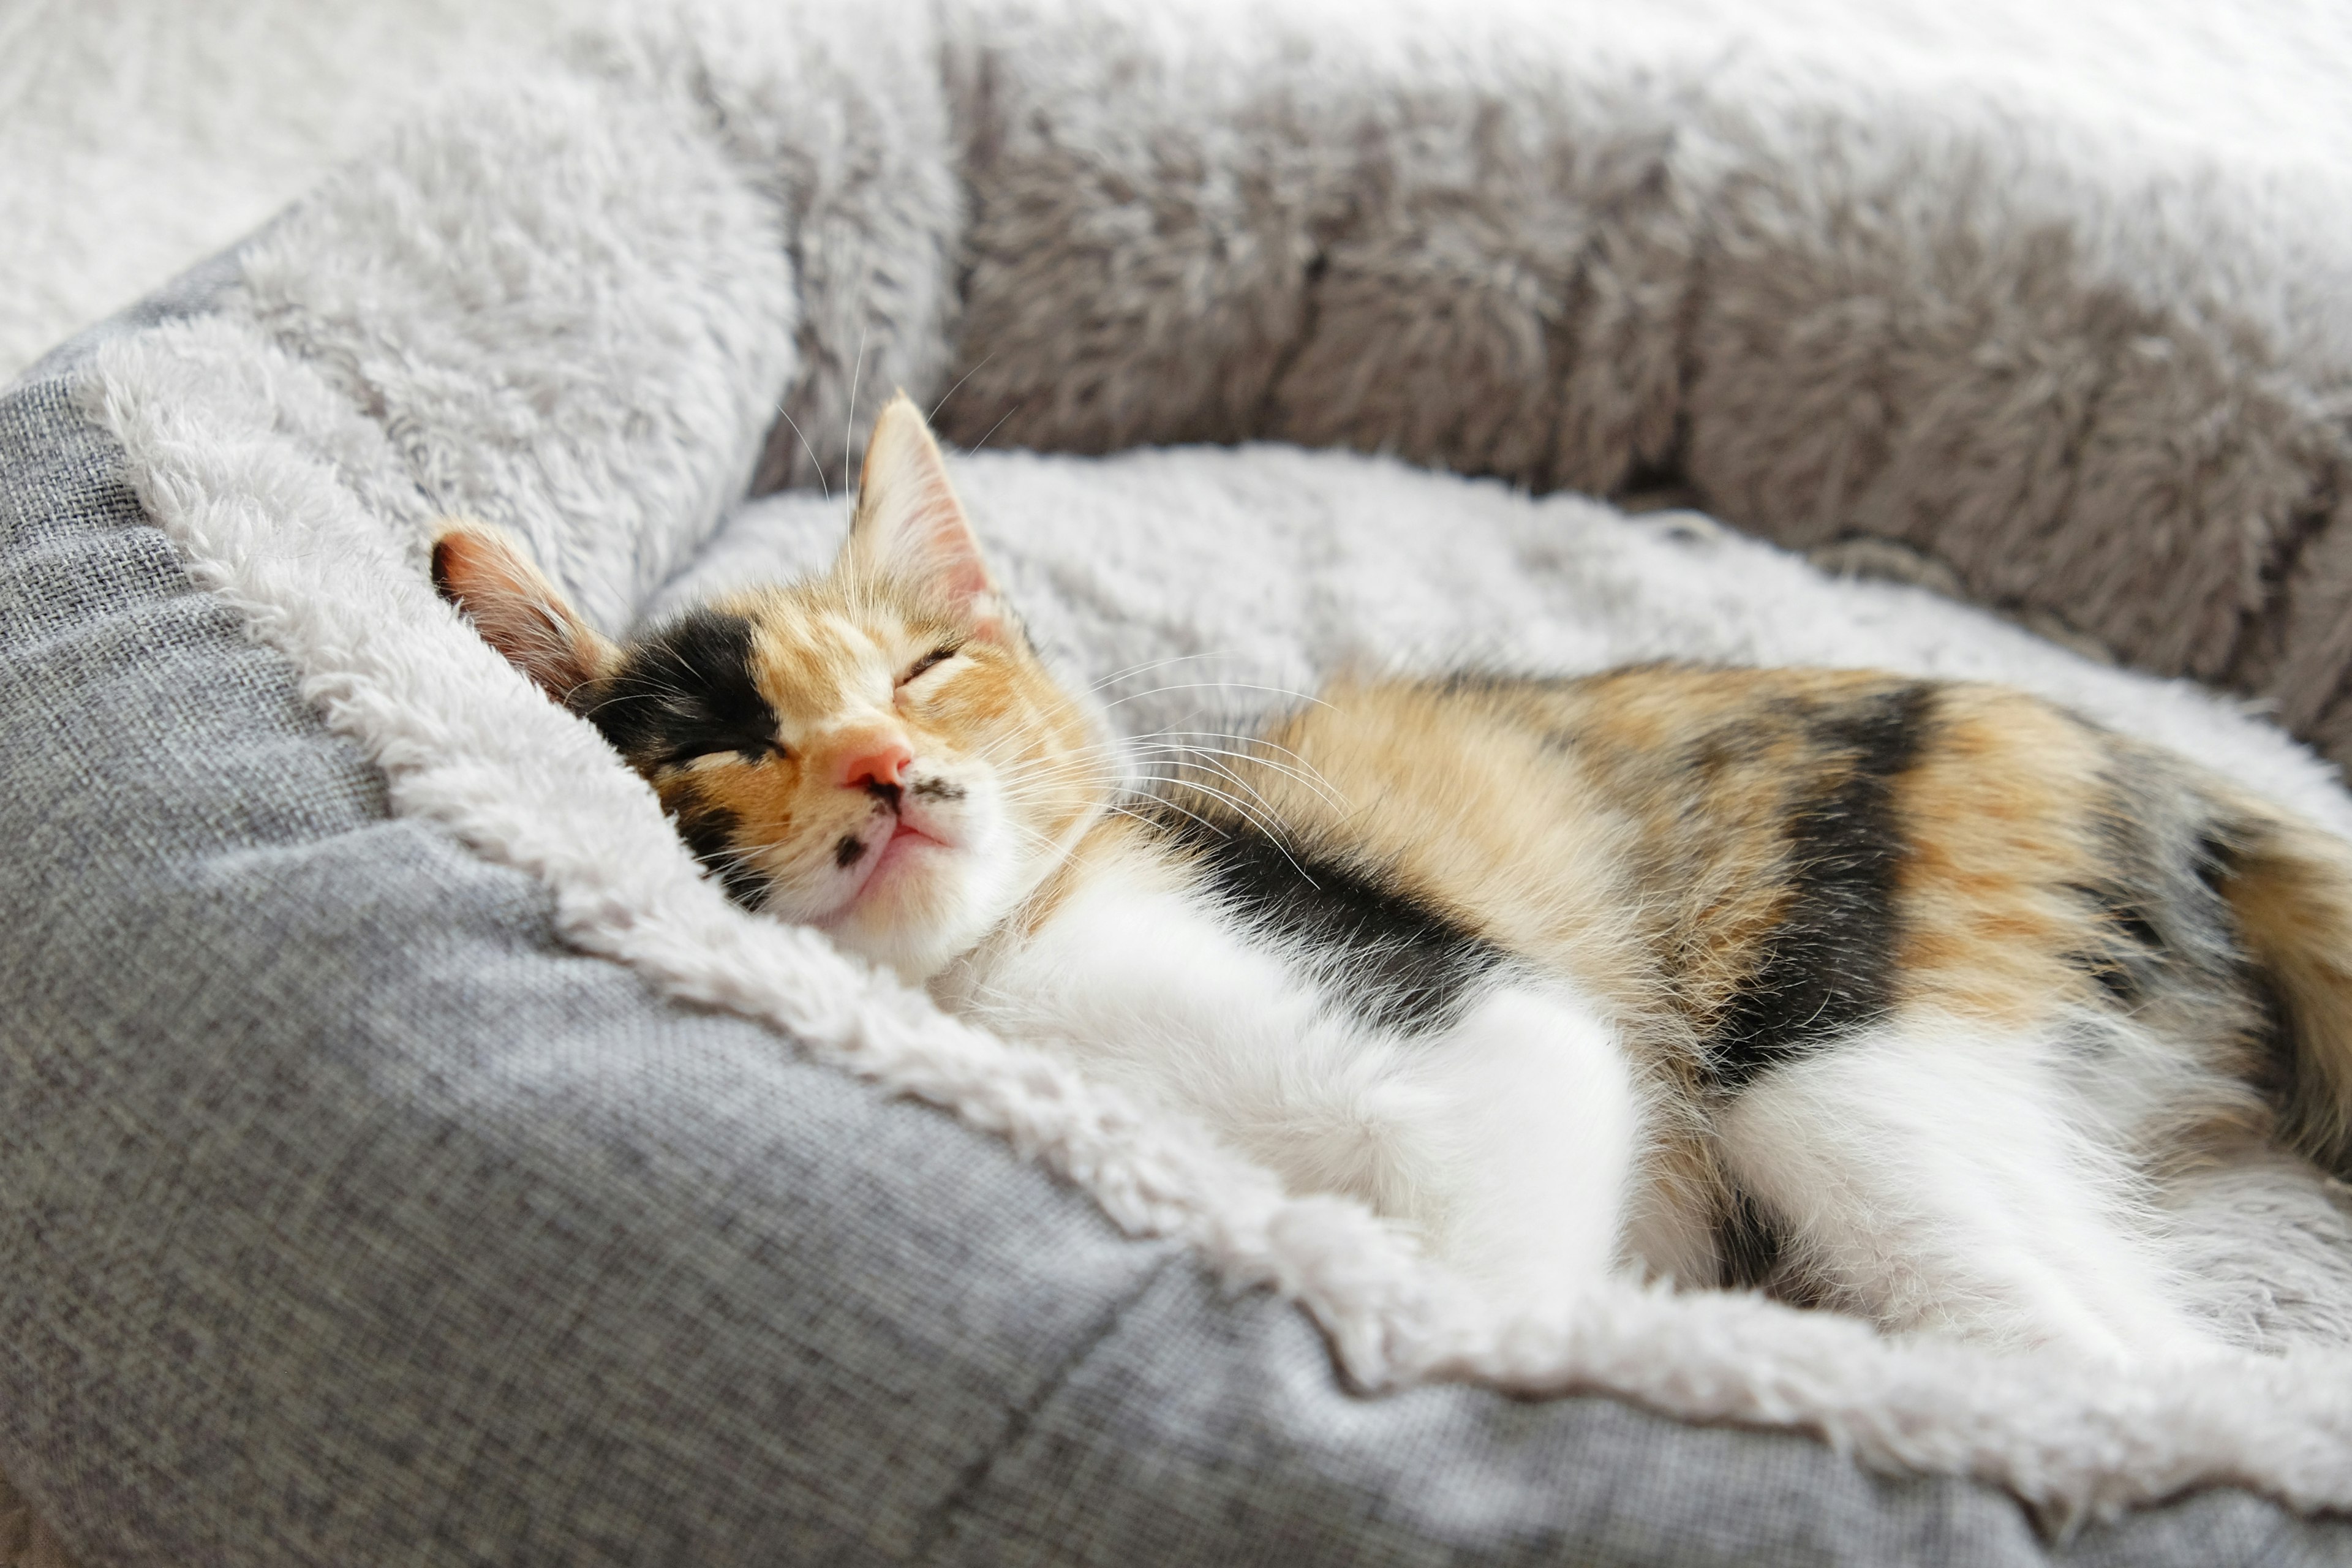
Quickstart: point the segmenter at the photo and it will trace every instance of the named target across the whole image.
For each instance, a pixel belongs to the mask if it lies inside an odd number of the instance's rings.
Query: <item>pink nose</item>
[[[837,778],[843,787],[856,788],[877,784],[897,788],[904,784],[906,771],[915,758],[911,750],[902,739],[875,739],[845,749],[839,765]]]

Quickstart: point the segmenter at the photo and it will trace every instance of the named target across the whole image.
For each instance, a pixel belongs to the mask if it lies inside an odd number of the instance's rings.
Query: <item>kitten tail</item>
[[[2222,892],[2236,916],[2244,942],[2275,986],[2293,1047],[2283,1132],[2294,1147],[2340,1175],[2352,1176],[2352,847],[2334,836],[2232,793],[2226,796]]]

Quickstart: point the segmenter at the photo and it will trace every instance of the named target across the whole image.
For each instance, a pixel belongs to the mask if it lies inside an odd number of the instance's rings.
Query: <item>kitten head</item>
[[[589,628],[504,534],[469,522],[446,528],[434,545],[434,581],[499,651],[557,700],[588,720],[656,789],[685,840],[744,905],[826,930],[845,945],[920,980],[975,943],[1051,874],[1109,797],[1113,774],[1091,718],[1048,674],[1003,600],[922,417],[902,395],[883,410],[866,451],[849,540],[823,576],[719,599],[618,647]]]

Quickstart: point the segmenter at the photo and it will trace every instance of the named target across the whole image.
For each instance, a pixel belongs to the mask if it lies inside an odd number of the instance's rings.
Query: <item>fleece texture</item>
[[[0,11],[0,231],[10,237],[0,260],[0,376],[13,376],[78,328],[148,293],[251,230],[345,161],[368,151],[396,121],[457,80],[489,81],[541,54],[565,31],[608,10],[606,0],[502,0],[488,6],[461,0],[18,0]]]
[[[1721,5],[1680,0],[1664,5],[1351,8],[1216,6],[1074,27],[1050,6],[992,21],[951,68],[973,195],[963,356],[971,378],[946,413],[953,435],[1097,451],[1141,441],[1273,437],[1391,452],[1433,466],[1602,494],[1670,487],[1745,530],[1806,550],[1873,541],[1927,557],[1970,597],[2069,627],[2133,664],[2255,693],[2340,763],[2352,756],[2339,697],[2351,643],[2352,531],[2338,526],[2352,346],[2352,241],[2340,96],[2320,84],[2352,54],[2352,14],[2321,7]]]
[[[2211,1257],[2210,1309],[2261,1354],[2119,1381],[2102,1368],[1879,1341],[1857,1323],[1731,1295],[1601,1291],[1563,1325],[1506,1321],[1347,1204],[1297,1200],[1188,1127],[1146,1121],[1059,1063],[961,1026],[804,931],[744,917],[695,871],[649,795],[585,727],[540,699],[431,595],[422,552],[433,520],[460,510],[515,526],[588,615],[612,631],[728,575],[772,574],[830,551],[842,514],[827,492],[739,508],[748,490],[841,479],[880,390],[903,384],[964,439],[1092,454],[1139,444],[1265,438],[1388,451],[1377,458],[1255,447],[1083,458],[979,454],[956,473],[1050,656],[1139,729],[1191,726],[1353,659],[1411,667],[1461,658],[1570,669],[1654,654],[1860,664],[2012,679],[2192,753],[2340,829],[2352,820],[2331,769],[2201,689],[2105,670],[1916,589],[1840,583],[1685,511],[1637,521],[1555,489],[1685,489],[1735,521],[1801,545],[1883,542],[1997,604],[2051,612],[2159,670],[2327,694],[2284,712],[2327,737],[2335,393],[2346,327],[2324,288],[2351,254],[2323,173],[2289,179],[2262,157],[2260,94],[2242,86],[2239,141],[2165,140],[2128,92],[2080,122],[2036,113],[2021,79],[1895,30],[1769,38],[1696,5],[1630,24],[1603,6],[1482,13],[1267,8],[1139,17],[1089,5],[706,5],[583,36],[562,60],[412,124],[239,249],[211,310],[102,343],[82,379],[84,405],[128,454],[130,483],[190,567],[300,671],[303,693],[382,770],[393,806],[540,880],[568,942],[625,966],[664,998],[765,1025],[818,1058],[945,1108],[1065,1174],[1131,1234],[1180,1239],[1231,1279],[1299,1300],[1362,1388],[1460,1377],[1521,1393],[1603,1390],[1674,1416],[1820,1433],[1874,1468],[1987,1478],[2063,1520],[2234,1481],[2305,1510],[2352,1509],[2352,1297],[2341,1196],[2294,1167],[2218,1174],[2181,1196],[2183,1221]],[[2308,18],[2310,47],[2352,49]]]
[[[1639,9],[1480,2],[1441,9],[1194,6],[1152,19],[1106,5],[1072,25],[1052,6],[987,6],[962,26],[964,153],[992,174],[961,262],[975,308],[958,373],[989,360],[946,415],[961,438],[1076,447],[1255,434],[1346,444],[1549,487],[1675,496],[1842,567],[1895,574],[1994,606],[2064,642],[2253,696],[2341,764],[2352,752],[2345,680],[2352,553],[2338,541],[2352,245],[2343,74],[2352,16],[2310,0],[1935,6],[1857,0],[1666,0]],[[0,371],[245,231],[339,161],[374,148],[403,108],[463,83],[511,79],[535,47],[605,9],[604,0],[514,0],[501,5],[31,1],[0,20],[0,216],[16,240],[0,270]],[[785,406],[832,418],[865,323],[841,293],[869,236],[838,226],[803,260],[836,320],[803,331],[812,369]],[[778,425],[761,486],[807,480],[823,451]]]

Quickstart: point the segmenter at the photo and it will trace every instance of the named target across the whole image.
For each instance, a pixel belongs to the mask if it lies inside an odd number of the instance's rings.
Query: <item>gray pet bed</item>
[[[1916,589],[1836,583],[1679,511],[1642,522],[1393,461],[1566,489],[1676,491],[1758,532],[1885,561],[2089,636],[2147,667],[2268,690],[2304,734],[2330,745],[2345,631],[2328,599],[2351,321],[2336,187],[2275,163],[2034,115],[2012,76],[1887,31],[1742,34],[1695,5],[1634,24],[1591,16],[1178,17],[978,4],[858,15],[719,4],[590,39],[540,76],[454,101],[180,287],[59,351],[0,397],[0,1255],[8,1258],[0,1464],[86,1568],[118,1563],[2210,1563],[2352,1561],[2352,1237],[2335,1191],[2283,1162],[2176,1194],[2242,1362],[2160,1377],[1875,1341],[1856,1325],[1740,1298],[1612,1293],[1557,1331],[1495,1321],[1348,1205],[1290,1200],[1186,1129],[1156,1126],[1056,1065],[960,1028],[801,933],[732,911],[593,734],[535,696],[430,595],[421,542],[446,510],[509,522],[609,628],[713,583],[822,557],[855,439],[851,387],[908,386],[959,439],[1064,452],[1261,437],[1393,454],[1380,459],[1283,449],[964,458],[957,475],[1050,652],[1078,676],[1200,656],[1228,683],[1298,684],[1341,659],[1512,656],[1561,668],[1649,654],[1880,663],[2015,679],[2198,753],[2341,827],[2352,816],[2328,769],[2206,694],[2105,669]],[[1188,699],[1139,684],[1138,723],[1182,722]]]

